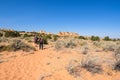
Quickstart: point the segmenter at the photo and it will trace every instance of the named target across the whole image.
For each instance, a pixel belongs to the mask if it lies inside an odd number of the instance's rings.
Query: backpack
[[[36,43],[38,39],[38,37],[35,37],[34,40]]]
[[[40,38],[39,42],[40,40],[40,43],[43,43],[43,38]]]

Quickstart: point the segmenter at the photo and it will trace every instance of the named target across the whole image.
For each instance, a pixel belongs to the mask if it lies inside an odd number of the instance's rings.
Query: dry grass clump
[[[88,51],[89,49],[87,45],[83,46],[81,49],[81,53],[84,54],[88,54]]]
[[[73,75],[75,77],[79,77],[80,75],[81,70],[81,66],[79,64],[77,60],[71,60],[67,66],[66,68],[70,75]]]
[[[86,40],[82,40],[74,38],[68,38],[64,39],[61,39],[56,41],[55,44],[55,49],[58,50],[64,48],[69,48],[73,49],[73,48],[82,46],[87,45],[87,41]]]
[[[24,40],[30,43],[34,41],[34,38],[32,37],[25,37]]]
[[[99,58],[95,56],[94,57],[90,55],[87,54],[83,59],[79,60],[73,60],[71,63],[71,60],[67,66],[67,68],[66,68],[69,73],[70,74],[74,76],[75,77],[79,77],[81,73],[81,72],[83,69],[83,68],[92,73],[101,73],[103,71],[102,68],[102,67],[99,63],[100,58]]]
[[[115,50],[113,54],[114,58],[115,58],[116,62],[114,62],[113,66],[112,66],[114,70],[119,71],[120,71],[120,45],[118,45]]]
[[[102,68],[100,64],[99,65],[99,61],[98,57],[87,56],[84,60],[81,61],[81,67],[92,73],[101,73],[102,72]]]
[[[20,40],[13,40],[13,42],[6,46],[3,46],[3,44],[0,48],[0,51],[16,51],[20,50],[27,51],[35,50],[35,48],[31,46],[28,45]]]
[[[103,42],[98,41],[94,41],[93,44],[94,45],[97,47],[101,47],[103,44]]]
[[[117,48],[119,44],[120,46],[120,44],[119,40],[118,42],[109,41],[105,41],[97,42],[99,41],[95,41],[94,40],[93,45],[97,46],[95,47],[103,48],[103,51],[113,51],[114,52]]]
[[[113,70],[120,71],[120,60],[115,62],[111,65],[111,66]]]
[[[65,48],[73,48],[77,46],[77,44],[73,41],[75,40],[72,40],[65,42]]]
[[[117,46],[114,52],[114,57],[115,55],[116,60],[120,60],[120,45],[118,46]]]
[[[77,46],[77,44],[73,39],[67,40],[69,39],[65,40],[57,40],[55,43],[55,49],[58,50],[62,49],[63,48],[73,48]]]
[[[2,42],[6,43],[7,41],[7,43],[11,41],[7,38],[1,37],[0,36],[0,40],[1,44]]]
[[[77,44],[81,46],[83,46],[88,44],[86,40],[77,40]]]
[[[65,45],[64,41],[60,40],[55,43],[55,49],[57,50],[61,50],[59,49],[63,48],[64,44]]]
[[[115,42],[109,42],[111,41],[107,42],[103,42],[105,43],[102,45],[103,50],[106,51],[115,51],[115,50],[117,46]]]

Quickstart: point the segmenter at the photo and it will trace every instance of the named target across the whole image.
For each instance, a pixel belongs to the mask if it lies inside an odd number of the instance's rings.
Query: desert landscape
[[[76,33],[72,32],[59,32],[58,34],[48,33],[46,31],[34,32],[17,31],[4,29],[0,29],[0,80],[120,80],[120,39],[113,39],[108,36],[101,38],[97,36],[82,36]],[[34,36],[37,35],[38,37],[42,36],[44,40],[44,48],[43,50],[39,49],[39,45],[35,46],[34,41]]]

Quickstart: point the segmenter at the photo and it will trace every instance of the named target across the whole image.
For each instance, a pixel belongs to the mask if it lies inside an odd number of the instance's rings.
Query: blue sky
[[[0,28],[10,28],[16,30],[34,31],[45,30],[48,32],[51,32],[56,33],[60,31],[76,32],[80,34],[85,36],[87,35],[89,36],[94,35],[102,37],[104,36],[108,36],[118,38],[120,38],[120,0],[0,0]]]

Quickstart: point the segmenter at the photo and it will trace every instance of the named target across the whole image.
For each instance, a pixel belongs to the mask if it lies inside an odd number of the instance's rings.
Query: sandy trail
[[[13,54],[17,56],[9,58],[7,62],[0,63],[0,80],[119,80],[120,73],[115,73],[115,72],[110,76],[106,74],[102,73],[103,74],[96,74],[94,75],[89,72],[85,70],[84,69],[81,73],[82,79],[78,79],[71,75],[67,72],[66,67],[71,60],[74,59],[82,57],[77,53],[73,51],[60,51],[58,52],[51,48],[47,48],[44,50],[39,50],[34,52],[34,54],[28,54],[24,52],[20,51],[14,52],[4,52],[4,54],[12,55]]]

